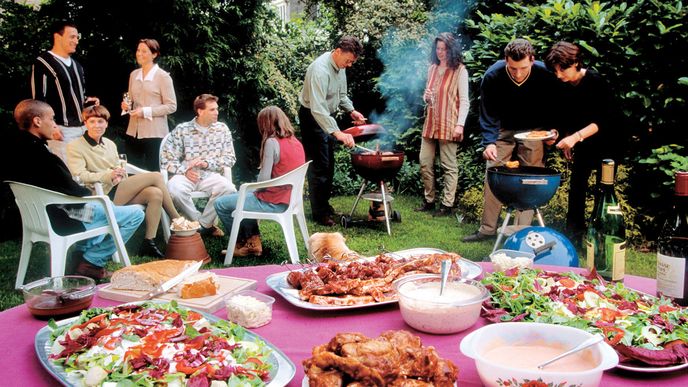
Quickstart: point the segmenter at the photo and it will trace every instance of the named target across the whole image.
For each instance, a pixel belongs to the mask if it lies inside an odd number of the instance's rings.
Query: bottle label
[[[612,281],[619,281],[624,278],[625,268],[625,253],[626,243],[625,242],[621,243],[617,243],[613,244],[613,260]]]
[[[658,253],[657,256],[657,292],[673,298],[683,298],[684,285],[685,279],[686,259],[668,256]]]
[[[606,213],[610,215],[623,215],[620,205],[609,205],[611,206],[607,206]]]

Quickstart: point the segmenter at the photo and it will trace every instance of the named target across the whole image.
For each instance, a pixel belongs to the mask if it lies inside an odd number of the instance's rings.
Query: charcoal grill
[[[353,216],[360,199],[371,200],[371,208],[369,212],[369,221],[384,221],[389,235],[391,235],[390,218],[394,221],[401,221],[400,213],[391,209],[391,202],[395,199],[387,192],[385,182],[394,178],[402,167],[405,156],[403,151],[362,151],[358,150],[351,153],[351,160],[354,171],[364,179],[350,213],[341,217],[341,226],[346,228],[354,223]],[[384,132],[384,127],[374,124],[368,124],[347,129],[343,132],[350,134],[357,140],[362,141],[372,140]],[[379,185],[380,191],[364,194],[369,182]]]
[[[554,195],[560,184],[561,176],[555,169],[531,166],[523,166],[516,168],[508,168],[504,166],[488,167],[487,172],[488,185],[495,197],[507,207],[507,213],[499,232],[493,250],[497,249],[504,236],[504,232],[514,210],[534,210],[537,219],[540,226],[545,227],[544,222],[538,207],[547,203]]]

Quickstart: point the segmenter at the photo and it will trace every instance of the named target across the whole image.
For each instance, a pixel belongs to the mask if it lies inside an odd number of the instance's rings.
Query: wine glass
[[[127,105],[127,109],[123,112],[129,113],[131,111],[132,107],[132,100],[129,92],[125,92],[124,94],[123,92],[123,101]]]
[[[123,178],[123,179],[127,177],[126,176],[127,156],[126,154],[120,154],[118,155],[120,167],[125,170],[125,174]]]

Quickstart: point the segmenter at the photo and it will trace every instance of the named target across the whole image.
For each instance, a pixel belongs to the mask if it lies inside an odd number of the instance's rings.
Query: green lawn
[[[323,227],[309,221],[308,227],[310,234],[321,231],[338,231],[343,233],[347,239],[347,245],[352,249],[364,255],[374,255],[383,251],[394,251],[418,247],[431,247],[459,253],[464,257],[473,261],[479,261],[488,255],[492,247],[493,241],[469,244],[460,242],[462,237],[476,231],[476,224],[460,224],[455,217],[434,218],[430,214],[413,212],[413,208],[418,207],[419,201],[418,197],[396,196],[392,207],[401,213],[401,223],[392,222],[392,236],[387,235],[383,222],[365,226],[356,226],[345,229],[338,225],[332,228]],[[13,289],[15,281],[20,249],[20,241],[0,242],[0,311],[23,303],[21,292]],[[262,257],[235,258],[233,266],[241,266],[280,263],[288,260],[288,255],[281,230],[275,222],[261,222],[262,239],[265,251]],[[627,251],[626,273],[654,278],[656,258],[654,253],[643,253],[631,249]],[[48,250],[44,244],[37,244],[34,248],[27,276],[26,283],[49,275]],[[228,235],[221,239],[205,239],[206,247],[213,260],[209,267],[218,268],[223,266],[224,257],[219,252],[226,247]],[[354,201],[354,196],[333,198],[332,204],[338,211],[349,213]],[[136,252],[143,235],[142,227],[127,245],[130,252]],[[353,218],[362,219],[367,215],[369,201],[361,201]],[[131,259],[133,263],[141,263],[148,259],[132,255]],[[301,253],[305,257],[305,248],[301,240],[299,244]],[[300,240],[298,230],[296,240]],[[117,268],[113,263],[111,269]]]

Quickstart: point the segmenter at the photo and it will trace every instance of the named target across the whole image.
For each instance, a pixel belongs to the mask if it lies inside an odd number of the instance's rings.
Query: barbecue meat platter
[[[305,309],[332,310],[366,307],[397,302],[397,298],[391,285],[395,280],[407,275],[423,273],[439,274],[441,260],[452,260],[450,275],[471,278],[477,277],[481,271],[480,266],[464,259],[457,254],[434,249],[412,249],[400,252],[381,254],[374,258],[368,258],[351,262],[331,261],[274,274],[266,279],[267,284],[292,304]]]

